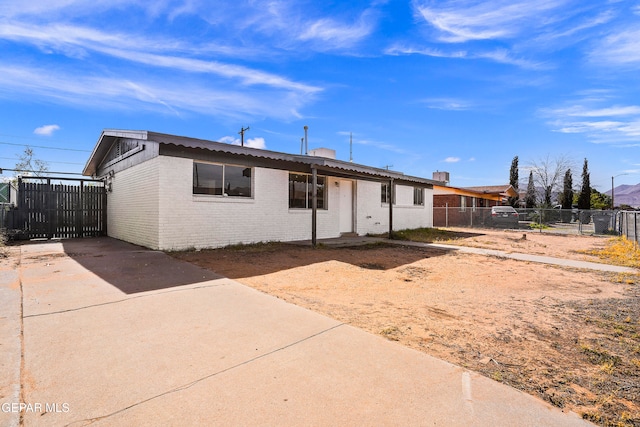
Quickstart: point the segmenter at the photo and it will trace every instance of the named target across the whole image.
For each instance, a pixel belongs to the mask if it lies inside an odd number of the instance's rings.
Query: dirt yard
[[[176,253],[172,255],[209,269],[267,293],[475,371],[539,397],[565,410],[572,410],[599,425],[640,426],[640,276],[571,269],[501,258],[458,253],[454,251],[379,244],[348,248],[321,247],[317,249],[286,244],[266,244],[206,251]],[[482,230],[462,233],[455,244],[592,261],[599,261],[583,251],[605,247],[606,238]]]

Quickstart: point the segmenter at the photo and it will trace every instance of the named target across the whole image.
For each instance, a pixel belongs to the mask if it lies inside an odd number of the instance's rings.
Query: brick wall
[[[376,234],[388,232],[389,226],[389,205],[381,203],[381,186],[380,182],[359,181],[357,185],[357,234],[364,235],[369,233]],[[433,189],[424,189],[424,206],[413,206],[413,186],[395,185],[396,203],[393,208],[393,214],[394,230],[433,226]]]
[[[232,244],[271,241],[290,241],[311,239],[311,209],[288,209],[288,171],[259,168],[253,168],[253,198],[241,198],[199,195],[192,195],[192,160],[161,156],[161,184],[162,192],[160,200],[160,247],[165,250],[174,249],[220,247]],[[318,210],[317,221],[317,238],[339,237],[339,195],[333,179],[328,179],[328,210]]]
[[[159,185],[159,170],[160,162],[158,157],[116,173],[112,181],[112,192],[107,193],[107,227],[109,236],[154,249],[159,249],[158,223]]]
[[[288,171],[260,168],[253,168],[253,198],[192,195],[193,159],[160,156],[117,173],[113,181],[113,192],[108,194],[108,230],[110,236],[154,249],[169,250],[222,247],[232,244],[273,241],[311,240],[311,209],[288,209]],[[361,235],[369,233],[383,233],[388,231],[388,206],[380,203],[381,183],[358,180],[354,186],[358,204],[356,208],[356,232]],[[396,185],[396,198],[398,202],[394,207],[394,229],[428,227],[433,225],[433,205],[432,190],[425,190],[425,206],[413,206],[413,187]],[[327,178],[327,210],[319,209],[317,217],[317,238],[339,237],[340,233],[340,189],[335,178]]]

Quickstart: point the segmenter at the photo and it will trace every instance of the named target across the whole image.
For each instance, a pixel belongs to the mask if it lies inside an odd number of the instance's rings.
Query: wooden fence
[[[11,225],[15,235],[22,238],[64,238],[106,235],[106,192],[102,181],[68,179],[70,178],[45,178],[23,177],[18,180],[18,190],[17,205],[14,210]],[[76,181],[72,184],[62,184],[69,181]]]

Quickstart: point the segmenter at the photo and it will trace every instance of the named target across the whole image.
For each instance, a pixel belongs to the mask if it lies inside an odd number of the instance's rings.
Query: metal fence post
[[[448,203],[445,203],[445,227],[447,227],[448,229],[449,225],[448,214],[449,214]]]

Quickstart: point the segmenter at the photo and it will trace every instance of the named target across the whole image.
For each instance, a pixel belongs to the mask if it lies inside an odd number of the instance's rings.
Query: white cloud
[[[512,65],[525,69],[531,69],[538,70],[552,68],[543,62],[536,61],[532,61],[525,59],[516,57],[508,50],[504,49],[500,49],[489,51],[484,51],[470,52],[463,50],[446,51],[441,49],[412,47],[397,44],[386,49],[384,54],[393,55],[409,55],[414,54],[442,58],[465,59],[469,60],[476,59],[486,59],[505,64]]]
[[[605,143],[623,146],[630,142],[637,142],[640,137],[640,105],[602,105],[611,102],[613,96],[607,92],[600,91],[592,93],[598,96],[587,95],[587,97],[578,100],[567,106],[541,110],[542,115],[550,119],[549,123],[555,132],[574,134],[583,134],[594,143]]]
[[[223,89],[195,79],[181,78],[168,79],[148,77],[139,79],[68,74],[51,69],[41,69],[4,65],[0,63],[0,98],[18,94],[27,94],[34,97],[47,99],[55,103],[87,106],[93,108],[110,108],[124,110],[142,109],[148,111],[158,111],[178,115],[185,110],[207,115],[217,115],[222,117],[241,118],[249,116],[269,117],[287,119],[298,116],[297,110],[309,101],[308,95],[284,90],[254,90],[250,88],[240,88],[229,85]]]
[[[458,157],[448,157],[443,160],[443,161],[447,163],[456,163],[460,161],[461,159]]]
[[[46,136],[50,136],[56,131],[60,129],[60,126],[56,124],[52,124],[54,125],[46,125],[36,128],[33,133],[37,135]]]
[[[474,58],[480,58],[489,59],[499,63],[517,66],[524,69],[540,70],[553,68],[551,66],[542,62],[532,61],[525,59],[514,57],[509,50],[503,49],[498,49],[493,51],[483,52],[479,52],[473,55]]]
[[[260,137],[250,138],[245,140],[244,146],[247,147],[261,149],[266,149],[266,143],[264,138]],[[221,138],[220,137],[219,141],[228,144],[240,146],[241,144],[241,140],[242,139],[230,136],[225,136]]]
[[[597,109],[588,109],[582,106],[573,106],[568,108],[552,110],[556,114],[563,114],[574,117],[600,117],[625,116],[640,115],[640,106],[619,106],[615,106]]]
[[[611,66],[637,65],[640,61],[640,25],[635,27],[624,29],[611,34],[601,39],[590,53],[590,60],[598,65]]]
[[[183,44],[172,40],[150,39],[114,32],[107,33],[89,28],[65,25],[35,26],[8,24],[0,23],[0,38],[8,40],[28,42],[41,48],[48,48],[58,50],[72,57],[85,57],[88,51],[98,52],[113,57],[154,67],[159,67],[195,73],[209,73],[224,78],[234,79],[245,85],[262,85],[309,93],[322,91],[319,87],[298,83],[277,75],[237,65],[208,60],[179,57],[171,54],[159,54],[150,52],[182,51],[186,48]]]
[[[495,0],[490,2],[477,0],[457,1],[443,1],[426,3],[422,1],[414,1],[414,6],[418,14],[439,32],[438,41],[449,43],[459,43],[472,40],[503,39],[512,38],[533,27],[546,21],[546,17],[564,5],[565,1],[549,0],[529,1]]]
[[[459,51],[446,52],[440,49],[428,48],[424,48],[412,47],[400,44],[397,44],[385,49],[384,53],[390,55],[403,55],[417,54],[426,56],[446,58],[464,58],[468,56],[468,52],[463,50]]]
[[[246,141],[245,146],[253,148],[262,149],[266,149],[266,143],[263,137],[257,137],[255,138],[250,138]]]
[[[359,135],[360,134],[353,133],[353,144],[375,147],[376,148],[401,154],[407,154],[407,151],[393,144],[378,141],[365,138]],[[350,135],[352,132],[346,132],[342,131],[337,134]]]
[[[473,104],[468,101],[460,99],[452,98],[428,98],[421,101],[422,103],[426,104],[427,107],[431,109],[445,110],[452,111],[461,111],[468,110],[472,108]]]
[[[319,19],[313,22],[306,23],[299,34],[298,39],[302,41],[308,41],[312,40],[320,43],[320,46],[324,46],[323,50],[328,50],[327,48],[339,49],[348,48],[370,35],[373,30],[372,24],[364,13],[357,22],[351,25],[338,22],[332,19],[325,18]]]

